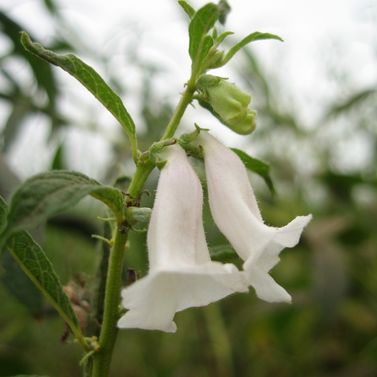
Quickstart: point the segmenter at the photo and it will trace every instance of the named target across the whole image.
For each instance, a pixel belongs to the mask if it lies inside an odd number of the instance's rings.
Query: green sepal
[[[195,123],[194,126],[195,126],[195,130],[189,133],[183,134],[179,137],[178,142],[180,144],[187,144],[193,142],[199,135],[201,131],[208,131],[208,129],[201,128],[198,124]]]
[[[164,158],[163,157],[163,152],[165,148],[171,145],[173,145],[177,143],[177,141],[175,138],[174,138],[163,140],[153,143],[149,149],[146,153],[146,157],[150,163],[151,162],[154,165],[160,170],[165,166],[166,162]]]
[[[253,132],[256,126],[256,111],[248,107],[251,100],[251,96],[226,79],[221,77],[210,75],[202,75],[199,79],[197,85],[199,93],[195,98],[199,101],[199,104],[208,110],[225,125],[237,133],[245,135]]]
[[[167,160],[163,160],[161,159],[155,162],[155,166],[160,170],[162,170],[165,166],[167,162]]]

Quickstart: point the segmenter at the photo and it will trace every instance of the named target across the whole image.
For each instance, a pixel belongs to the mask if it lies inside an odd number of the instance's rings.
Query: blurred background
[[[268,304],[256,299],[254,292],[235,295],[204,308],[190,309],[176,315],[178,332],[174,334],[133,330],[120,332],[112,372],[113,377],[227,377],[308,376],[377,377],[377,252],[377,3],[371,0],[252,2],[229,0],[232,9],[226,28],[235,32],[234,41],[255,30],[279,34],[286,42],[259,41],[232,60],[230,67],[213,72],[226,77],[253,95],[253,106],[258,112],[257,131],[246,137],[236,136],[199,108],[190,108],[183,119],[182,131],[191,130],[194,122],[208,128],[230,146],[236,146],[269,163],[276,193],[272,194],[259,176],[250,175],[264,217],[268,224],[281,226],[298,215],[313,213],[314,219],[305,231],[299,246],[283,251],[282,261],[271,274],[293,295],[293,305]],[[133,167],[127,140],[114,120],[73,78],[27,54],[19,44],[19,30],[27,30],[35,40],[58,52],[73,52],[95,68],[121,96],[137,124],[141,148],[145,149],[160,136],[189,74],[187,19],[174,0],[153,3],[146,0],[133,1],[45,0],[0,0],[0,194],[8,199],[19,183],[33,174],[50,169],[75,169],[110,185],[121,175],[120,184],[126,184]],[[0,376],[35,374],[63,377],[80,376],[80,350],[66,333],[65,326],[6,253],[1,259],[0,276]],[[76,208],[52,219],[34,235],[44,246],[63,282],[77,290],[84,317],[88,305],[94,305],[93,287],[97,270],[106,251],[90,234],[103,233],[103,223],[96,218],[104,209],[91,200],[84,200]],[[141,277],[146,271],[145,233],[131,232],[132,253],[127,256],[127,267]],[[212,250],[222,250],[227,244],[212,222],[206,206],[205,221],[208,241]],[[153,194],[158,176],[156,172],[148,180],[147,189]],[[153,205],[153,195],[144,195],[144,205]],[[203,5],[205,1],[191,1],[196,7]],[[195,163],[200,174],[203,166]],[[230,255],[229,260],[240,263]]]

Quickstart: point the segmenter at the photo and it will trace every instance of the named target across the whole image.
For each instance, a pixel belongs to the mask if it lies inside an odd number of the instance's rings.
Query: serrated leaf
[[[16,191],[13,196],[9,207],[8,220],[6,231],[7,234],[20,229],[30,229],[41,223],[50,216],[54,215],[74,205],[85,196],[90,194],[110,207],[118,218],[122,218],[123,204],[123,196],[120,190],[112,187],[104,186],[92,179],[80,173],[69,171],[59,170],[39,174],[32,177],[25,181]]]
[[[226,54],[224,58],[223,65],[227,63],[239,50],[248,44],[255,41],[260,40],[272,39],[282,41],[284,40],[280,37],[276,35],[268,33],[257,32],[253,32],[234,45]]]
[[[192,18],[194,16],[195,12],[194,8],[185,0],[179,0],[178,3],[189,17]]]
[[[7,204],[0,194],[0,233],[6,225],[7,221],[8,208]]]
[[[244,164],[247,169],[261,176],[272,193],[275,193],[275,189],[272,181],[270,175],[270,168],[268,164],[249,155],[245,152],[239,149],[235,148],[231,148],[238,156]]]
[[[193,17],[190,23],[189,28],[189,53],[192,60],[194,63],[197,59],[197,57],[200,52],[202,46],[203,40],[207,34],[214,25],[217,20],[219,15],[218,6],[213,3],[208,3],[197,11]]]
[[[134,158],[137,153],[137,146],[135,124],[120,98],[109,86],[95,70],[73,54],[60,55],[46,49],[40,44],[32,41],[26,32],[21,32],[21,42],[25,49],[40,58],[50,63],[60,67],[82,83],[112,114],[116,118],[127,134],[130,141]]]
[[[85,341],[80,329],[78,321],[74,313],[68,298],[64,292],[58,277],[51,263],[43,250],[32,238],[26,231],[21,231],[12,235],[8,240],[6,246],[19,266],[48,300],[57,311],[67,324],[77,339],[84,345]]]

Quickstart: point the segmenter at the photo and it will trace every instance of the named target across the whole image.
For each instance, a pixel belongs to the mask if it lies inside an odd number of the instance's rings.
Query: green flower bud
[[[220,121],[234,131],[240,134],[250,134],[255,128],[255,124],[256,112],[248,107],[250,103],[251,99],[250,95],[242,91],[234,84],[229,82],[225,79],[220,77],[209,75],[203,75],[198,82],[198,87],[202,94],[200,97],[201,102],[206,108],[211,110]]]

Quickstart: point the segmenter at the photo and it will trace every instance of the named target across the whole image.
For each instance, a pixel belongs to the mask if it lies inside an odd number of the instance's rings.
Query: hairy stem
[[[163,136],[162,136],[161,140],[165,140],[173,137],[185,111],[187,107],[193,99],[193,95],[195,91],[195,81],[192,77],[188,82],[185,90],[182,95],[178,104],[177,105],[176,110],[167,126]]]
[[[118,226],[115,232],[114,243],[111,252],[108,268],[105,294],[103,320],[99,341],[99,351],[94,355],[92,377],[104,377],[108,375],[111,361],[112,354],[117,334],[117,329],[116,324],[119,314],[119,301],[121,286],[121,279],[123,268],[124,250],[128,235],[128,229],[122,226]]]

